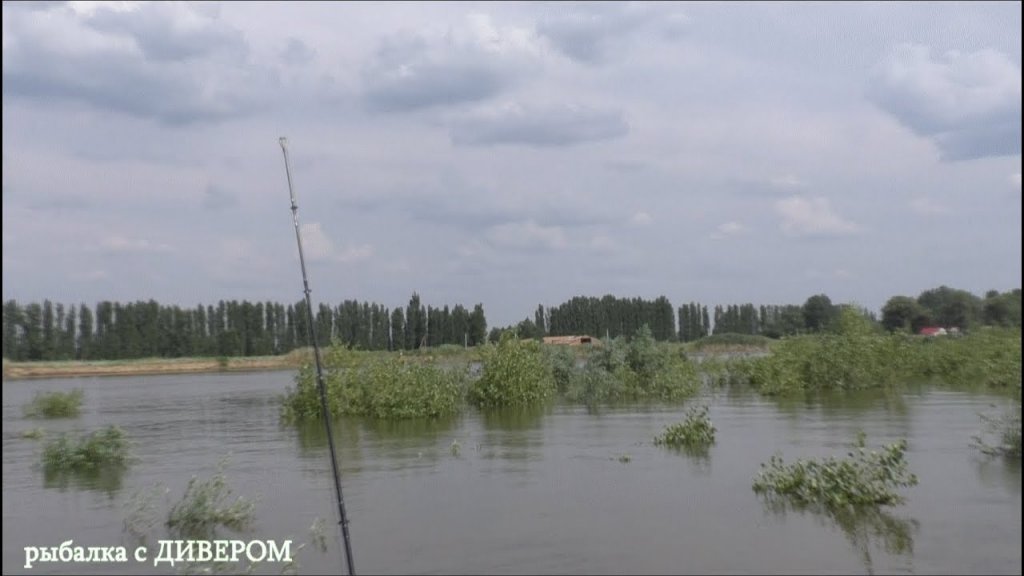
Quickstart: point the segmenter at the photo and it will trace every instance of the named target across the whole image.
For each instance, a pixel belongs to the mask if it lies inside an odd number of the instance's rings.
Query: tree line
[[[541,338],[545,336],[585,335],[601,338],[630,336],[642,325],[647,324],[656,340],[689,342],[714,334],[733,333],[777,338],[833,330],[843,305],[833,303],[826,294],[811,295],[803,304],[770,305],[740,304],[716,305],[711,309],[695,301],[682,305],[674,313],[667,297],[661,296],[653,300],[617,298],[609,294],[601,298],[578,296],[554,307],[539,305],[532,318],[527,318],[512,326],[492,329],[489,338],[495,342],[503,331],[513,330],[522,338]],[[918,297],[893,296],[883,308],[881,322],[873,311],[859,309],[863,316],[891,331],[901,329],[917,333],[923,326],[936,325],[967,330],[979,326],[1021,327],[1021,290],[1017,289],[1003,293],[993,290],[980,298],[966,291],[942,286],[921,293]]]
[[[664,295],[654,299],[576,296],[556,306],[538,305],[533,315],[515,325],[488,330],[482,303],[470,309],[461,305],[437,307],[424,306],[415,292],[406,307],[391,308],[375,303],[346,300],[334,307],[319,303],[313,318],[320,346],[335,342],[365,350],[407,350],[449,344],[471,346],[498,339],[503,331],[514,330],[522,338],[541,338],[545,336],[588,335],[599,338],[629,337],[646,324],[656,340],[690,342],[712,334],[737,333],[775,338],[831,330],[842,306],[833,303],[825,293],[811,296],[801,305],[759,305],[750,303],[708,306],[692,301],[675,309]],[[305,301],[287,305],[273,302],[221,301],[216,305],[187,308],[161,305],[152,300],[126,303],[103,301],[91,309],[85,304],[66,306],[48,301],[23,305],[9,299],[3,306],[3,357],[13,360],[106,360],[157,357],[278,355],[310,345]],[[865,309],[861,313],[888,330],[918,332],[925,326],[937,326],[967,330],[983,325],[1021,328],[1021,290],[987,292],[983,298],[966,291],[942,286],[914,296],[892,296],[883,307],[881,321]]]
[[[35,360],[108,360],[158,357],[279,355],[311,345],[305,300],[288,305],[273,302],[221,301],[214,305],[185,308],[161,305],[153,300],[124,303],[103,301],[91,308],[85,303],[67,306],[47,300],[23,305],[9,299],[3,306],[3,357],[16,361]],[[380,304],[347,300],[334,307],[320,303],[313,313],[318,344],[325,346],[334,341],[367,350],[410,350],[425,346],[448,344],[473,346],[485,342],[487,325],[482,303],[475,305],[471,310],[461,305],[437,307],[423,305],[415,292],[406,307],[390,309]]]

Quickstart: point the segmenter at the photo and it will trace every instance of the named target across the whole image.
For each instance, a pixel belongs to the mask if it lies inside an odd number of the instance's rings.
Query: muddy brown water
[[[458,418],[437,422],[379,423],[350,419],[337,423],[336,432],[357,572],[398,574],[795,573],[1021,574],[1021,463],[983,456],[969,444],[982,427],[979,414],[1009,403],[1004,398],[921,387],[897,394],[875,392],[780,403],[746,390],[716,390],[688,403],[708,403],[718,439],[706,456],[692,456],[652,445],[653,437],[684,414],[686,406],[624,406],[595,411],[563,403],[542,410],[484,413],[470,409]],[[159,524],[152,529],[147,563],[39,563],[24,569],[26,545],[135,546],[123,529],[127,502],[136,491],[162,485],[171,492],[157,504],[163,512],[182,495],[191,476],[208,477],[227,455],[227,479],[236,494],[259,498],[252,532],[225,538],[293,540],[292,549],[310,538],[309,527],[318,517],[326,519],[327,553],[307,547],[296,554],[300,573],[336,574],[344,570],[326,440],[320,427],[294,428],[279,424],[277,398],[293,381],[294,372],[87,378],[3,382],[3,573],[8,574],[101,573],[180,573],[182,564],[153,566],[158,540],[168,536]],[[904,491],[908,501],[875,517],[841,523],[810,512],[770,510],[750,489],[759,464],[778,451],[785,459],[843,454],[860,428],[872,445],[907,438],[909,466],[921,483]],[[110,424],[120,425],[131,440],[137,461],[124,473],[96,481],[47,479],[38,465],[44,441],[22,438],[22,432],[41,426],[49,437],[60,431],[86,432]],[[35,392],[77,388],[86,391],[81,417],[63,421],[24,418],[22,408]],[[281,574],[280,564],[260,564],[255,573]]]

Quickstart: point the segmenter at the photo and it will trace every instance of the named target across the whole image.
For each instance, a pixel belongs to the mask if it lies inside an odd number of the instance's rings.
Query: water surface
[[[652,437],[685,414],[686,406],[629,406],[593,412],[579,406],[559,405],[538,411],[483,413],[471,409],[460,417],[438,422],[373,423],[351,418],[338,423],[336,433],[357,571],[362,574],[615,573],[673,574],[800,573],[1021,574],[1021,465],[983,456],[969,444],[982,427],[979,415],[1007,402],[997,397],[922,388],[901,394],[875,392],[780,403],[744,390],[719,391],[690,402],[707,403],[718,431],[716,444],[703,458],[653,446]],[[24,546],[57,546],[68,539],[85,546],[132,545],[122,528],[131,494],[160,484],[170,490],[162,509],[181,498],[192,475],[209,476],[226,455],[228,480],[237,494],[258,497],[257,522],[248,538],[306,541],[315,518],[327,519],[328,552],[305,549],[298,555],[300,573],[336,574],[345,567],[338,547],[337,512],[325,437],[319,427],[292,428],[279,425],[277,396],[292,383],[294,372],[90,378],[4,382],[3,402],[3,573],[176,573],[181,567],[153,567],[154,547],[146,564],[39,564],[24,570]],[[839,520],[808,512],[769,509],[750,489],[759,464],[778,451],[788,461],[798,457],[843,455],[860,428],[872,445],[907,438],[909,464],[921,483],[905,491],[907,502],[873,517]],[[38,467],[43,441],[21,438],[22,431],[42,426],[50,436],[58,431],[90,431],[109,424],[120,425],[131,439],[137,462],[120,476],[80,481],[46,478]],[[82,416],[68,420],[35,420],[22,417],[22,407],[35,392],[76,388],[86,390]],[[281,565],[261,565],[256,573],[281,573]],[[167,537],[158,525],[152,540]]]

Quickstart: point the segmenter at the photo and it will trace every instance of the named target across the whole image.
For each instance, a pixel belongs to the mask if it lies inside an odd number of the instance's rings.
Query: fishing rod
[[[313,345],[318,385],[324,423],[329,447],[334,483],[345,550],[348,575],[355,576],[355,570],[349,530],[349,525],[343,495],[339,468],[332,431],[331,418],[328,408],[325,385],[323,377],[321,356],[317,338],[311,300],[311,296],[304,258],[300,229],[297,212],[298,208],[292,183],[286,137],[280,137],[279,142],[283,152],[295,231],[303,280],[310,338]]]

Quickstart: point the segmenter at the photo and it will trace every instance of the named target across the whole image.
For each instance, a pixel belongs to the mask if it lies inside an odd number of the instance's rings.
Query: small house
[[[591,345],[600,344],[599,340],[586,335],[575,335],[573,336],[551,336],[542,338],[545,344],[581,346],[582,345]]]

